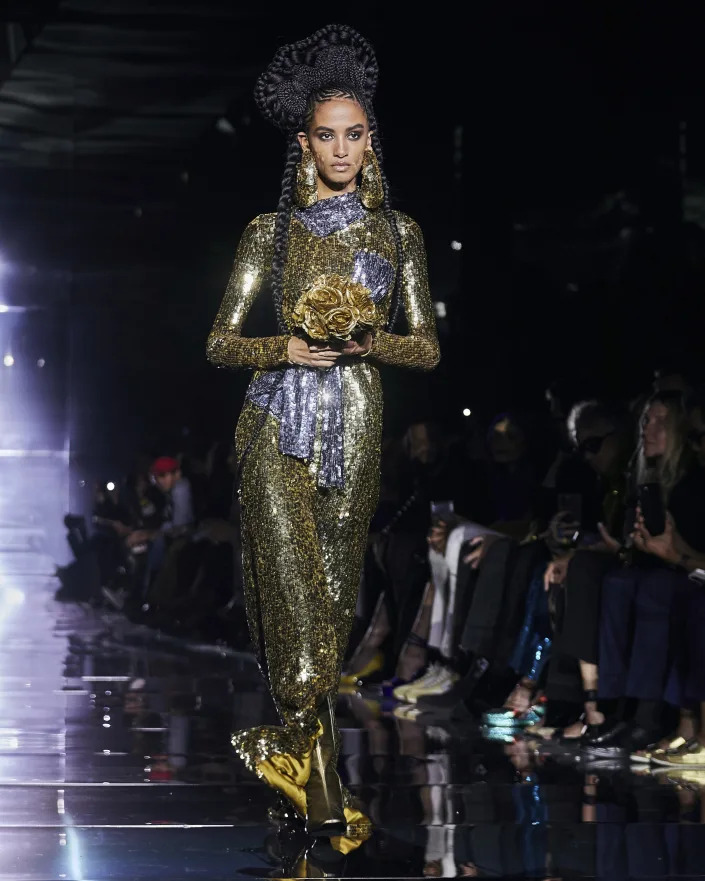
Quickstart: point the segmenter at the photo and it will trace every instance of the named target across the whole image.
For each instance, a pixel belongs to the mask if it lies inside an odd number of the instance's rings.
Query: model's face
[[[320,181],[319,188],[319,198],[332,194],[353,191],[356,187],[356,177],[361,168],[365,149],[371,145],[371,134],[365,113],[355,100],[344,98],[337,98],[321,102],[317,105],[307,132],[300,132],[298,136],[302,149],[312,151]]]

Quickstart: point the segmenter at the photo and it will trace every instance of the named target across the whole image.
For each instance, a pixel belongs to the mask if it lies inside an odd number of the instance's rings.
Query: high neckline
[[[323,237],[342,230],[365,216],[366,210],[361,201],[358,189],[317,201],[312,206],[305,208],[297,208],[293,215],[311,232],[316,236]]]

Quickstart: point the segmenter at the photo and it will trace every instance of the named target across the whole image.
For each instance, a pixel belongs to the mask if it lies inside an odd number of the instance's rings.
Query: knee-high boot
[[[312,836],[331,836],[344,835],[347,827],[343,806],[341,783],[333,761],[336,753],[332,699],[328,696],[319,709],[318,714],[323,730],[313,746],[310,777],[306,787],[307,814],[306,821],[306,832]]]

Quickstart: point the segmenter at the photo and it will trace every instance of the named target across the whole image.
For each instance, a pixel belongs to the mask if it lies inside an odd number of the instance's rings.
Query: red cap
[[[179,468],[179,463],[175,458],[164,456],[156,459],[151,465],[150,472],[153,476],[157,477],[177,471]]]

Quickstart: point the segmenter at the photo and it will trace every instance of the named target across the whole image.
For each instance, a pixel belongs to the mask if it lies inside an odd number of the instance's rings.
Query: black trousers
[[[605,576],[617,566],[616,558],[610,554],[583,550],[576,553],[569,566],[564,590],[562,617],[557,634],[557,648],[563,655],[593,664],[598,664],[598,652],[602,587]]]
[[[472,600],[462,633],[461,648],[468,653],[472,653],[478,657],[493,658],[496,646],[498,626],[502,610],[507,582],[518,548],[517,544],[509,538],[497,539],[490,547],[480,567]]]
[[[411,532],[390,533],[384,556],[384,564],[387,575],[387,585],[385,589],[385,596],[392,634],[392,650],[389,656],[389,662],[397,659],[412,629],[422,602],[425,589],[430,577],[430,570],[428,560],[428,548],[426,536]]]

